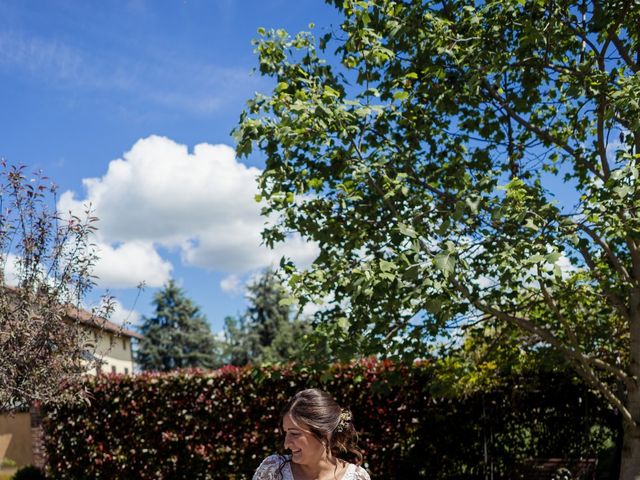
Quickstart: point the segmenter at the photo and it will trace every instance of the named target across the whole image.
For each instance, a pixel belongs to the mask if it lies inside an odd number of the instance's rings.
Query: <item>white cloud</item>
[[[160,287],[169,280],[172,266],[168,261],[162,259],[151,242],[130,241],[115,247],[104,243],[98,244],[97,252],[99,259],[94,268],[94,273],[98,278],[97,282],[99,286],[115,288],[124,288],[135,287],[143,282],[150,287]]]
[[[40,71],[55,71],[58,78],[63,79],[77,79],[79,74],[82,70],[82,61],[77,52],[56,40],[47,41],[36,37],[30,37],[10,31],[5,31],[0,34],[0,66],[15,67],[20,67],[34,74]]]
[[[244,290],[244,286],[239,277],[235,274],[231,274],[224,278],[220,282],[220,287],[223,292],[231,294],[239,294]]]
[[[4,265],[0,265],[3,269],[4,280],[8,285],[13,286],[18,286],[19,274],[18,258],[15,254],[8,253],[4,259]]]
[[[104,176],[84,180],[86,198],[77,200],[73,192],[67,191],[61,196],[58,206],[60,211],[83,212],[85,204],[91,204],[99,218],[98,242],[101,246],[101,258],[96,271],[104,286],[133,286],[142,280],[153,286],[166,282],[172,266],[160,257],[156,246],[177,250],[186,264],[237,275],[277,263],[282,255],[287,255],[301,265],[310,264],[317,252],[317,247],[295,236],[273,251],[261,245],[261,234],[265,220],[260,214],[260,207],[254,200],[257,190],[256,179],[261,170],[238,162],[231,147],[223,145],[198,144],[190,153],[186,147],[164,137],[152,136],[139,140],[122,158],[111,161]]]

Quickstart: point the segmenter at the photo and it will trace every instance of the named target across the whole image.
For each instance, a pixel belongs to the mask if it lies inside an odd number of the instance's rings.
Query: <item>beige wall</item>
[[[6,414],[0,415],[0,460],[7,458],[13,460],[20,466],[29,465],[33,463],[31,428],[31,417],[29,413],[18,413],[13,416]]]
[[[90,339],[91,341],[95,342],[96,346],[94,355],[103,360],[102,373],[133,373],[133,359],[131,338],[114,334],[114,333],[102,330],[92,329]],[[95,374],[95,368],[89,372]]]

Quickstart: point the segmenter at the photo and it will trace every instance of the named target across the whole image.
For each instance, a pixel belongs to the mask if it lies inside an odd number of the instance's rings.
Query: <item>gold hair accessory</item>
[[[350,411],[345,409],[343,409],[340,414],[339,421],[338,425],[337,425],[335,431],[340,432],[344,431],[348,428],[348,424],[352,421],[352,415]]]

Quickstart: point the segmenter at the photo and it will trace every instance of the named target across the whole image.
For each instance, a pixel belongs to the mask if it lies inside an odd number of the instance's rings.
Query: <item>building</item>
[[[133,340],[139,340],[143,337],[140,334],[83,310],[74,310],[69,317],[79,320],[86,329],[89,335],[89,339],[93,340],[94,350],[88,354],[100,361],[102,365],[97,369],[101,373],[112,373],[129,374],[134,372]],[[94,375],[98,373],[95,368],[88,372]]]

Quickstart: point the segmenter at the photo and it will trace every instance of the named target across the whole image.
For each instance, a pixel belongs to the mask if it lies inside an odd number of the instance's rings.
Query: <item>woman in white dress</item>
[[[253,480],[370,480],[368,473],[360,465],[363,456],[357,445],[357,433],[353,425],[351,412],[347,409],[342,409],[329,393],[316,389],[309,389],[298,392],[288,403],[284,409],[281,418],[281,426],[285,436],[284,447],[292,453],[288,455],[272,455],[263,460],[253,476]],[[356,463],[349,463],[339,457],[348,453],[356,459]]]

